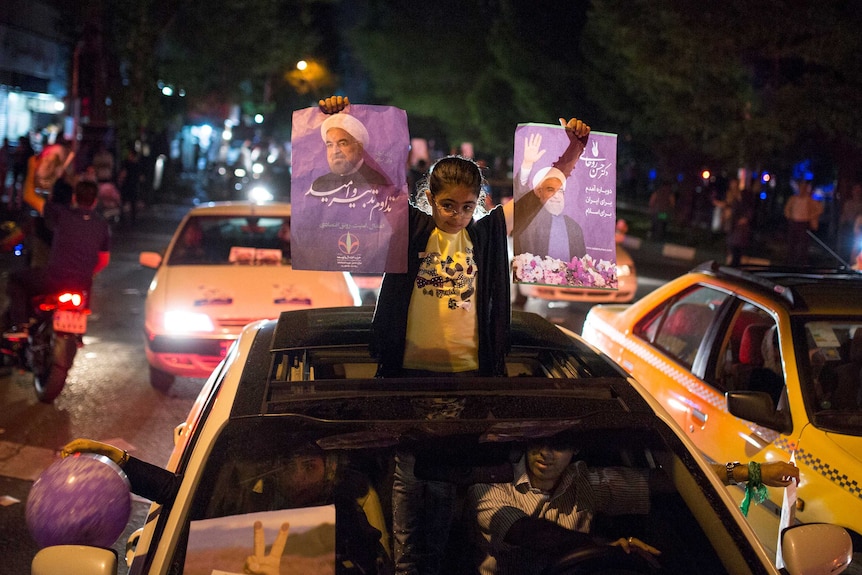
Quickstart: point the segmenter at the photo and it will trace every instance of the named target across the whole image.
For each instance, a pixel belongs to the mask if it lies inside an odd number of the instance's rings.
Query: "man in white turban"
[[[526,138],[524,157],[515,183],[522,189],[531,184],[530,190],[515,201],[514,210],[513,241],[515,255],[527,253],[539,256],[548,256],[567,262],[573,258],[587,255],[582,228],[575,220],[563,213],[565,205],[566,182],[585,147],[588,136],[580,139],[572,135],[567,148],[552,166],[540,169],[530,178],[533,165],[545,152],[541,147],[541,134],[534,134]]]
[[[375,195],[384,187],[392,185],[388,177],[370,164],[370,158],[365,151],[369,138],[367,129],[358,119],[346,113],[330,114],[321,126],[321,136],[326,147],[327,159],[331,172],[317,178],[313,183],[310,193],[319,196],[327,202],[341,203],[345,200],[359,199],[370,190],[375,190]]]

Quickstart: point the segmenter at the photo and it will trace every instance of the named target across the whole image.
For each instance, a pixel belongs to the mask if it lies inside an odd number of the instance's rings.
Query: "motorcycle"
[[[38,296],[32,300],[32,321],[27,338],[8,338],[3,341],[3,354],[12,359],[17,366],[33,373],[35,390],[39,400],[44,403],[52,403],[64,388],[68,372],[72,366],[78,349],[83,346],[83,339],[87,326],[87,317],[90,313],[85,292],[69,290]]]

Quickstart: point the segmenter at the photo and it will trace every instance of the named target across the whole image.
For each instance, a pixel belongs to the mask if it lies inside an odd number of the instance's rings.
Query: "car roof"
[[[286,408],[279,403],[310,398],[301,396],[309,389],[317,402],[326,393],[339,396],[414,393],[454,390],[465,393],[484,394],[529,392],[574,398],[569,408],[574,416],[585,411],[642,412],[654,417],[653,409],[629,383],[626,374],[616,365],[577,336],[570,337],[538,314],[518,310],[513,311],[510,341],[514,353],[530,349],[545,352],[561,352],[580,361],[577,376],[563,379],[544,377],[469,378],[445,377],[407,380],[400,378],[347,379],[303,381],[282,381],[276,376],[278,365],[292,350],[339,349],[360,349],[365,353],[368,347],[373,306],[309,309],[284,312],[279,319],[260,323],[244,366],[232,409],[231,418],[284,412]]]
[[[851,293],[862,292],[862,273],[844,268],[800,268],[776,266],[763,266],[745,265],[738,267],[725,266],[711,260],[692,269],[692,273],[701,273],[713,276],[727,282],[759,292],[785,307],[792,312],[832,312],[839,308],[848,314],[862,313],[862,297],[852,297]]]
[[[189,216],[250,216],[273,217],[289,217],[291,214],[291,207],[289,203],[281,202],[271,202],[259,203],[248,201],[233,201],[231,202],[211,202],[193,207],[189,212]]]

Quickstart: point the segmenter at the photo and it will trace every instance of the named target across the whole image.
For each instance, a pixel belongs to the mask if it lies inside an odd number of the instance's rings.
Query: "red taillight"
[[[74,307],[79,307],[83,300],[82,294],[74,292],[64,292],[58,296],[58,301],[61,307],[69,306]]]
[[[83,309],[84,303],[84,295],[80,292],[62,292],[53,297],[42,297],[38,303],[39,309],[46,312],[56,309],[67,310],[78,310],[86,312],[89,310]]]

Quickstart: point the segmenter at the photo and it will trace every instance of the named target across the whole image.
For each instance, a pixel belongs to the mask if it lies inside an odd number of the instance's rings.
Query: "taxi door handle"
[[[697,425],[701,430],[705,426],[707,419],[707,415],[703,412],[698,409],[694,408],[690,408],[690,413],[694,422],[689,424],[689,432],[692,433],[695,431]]]

